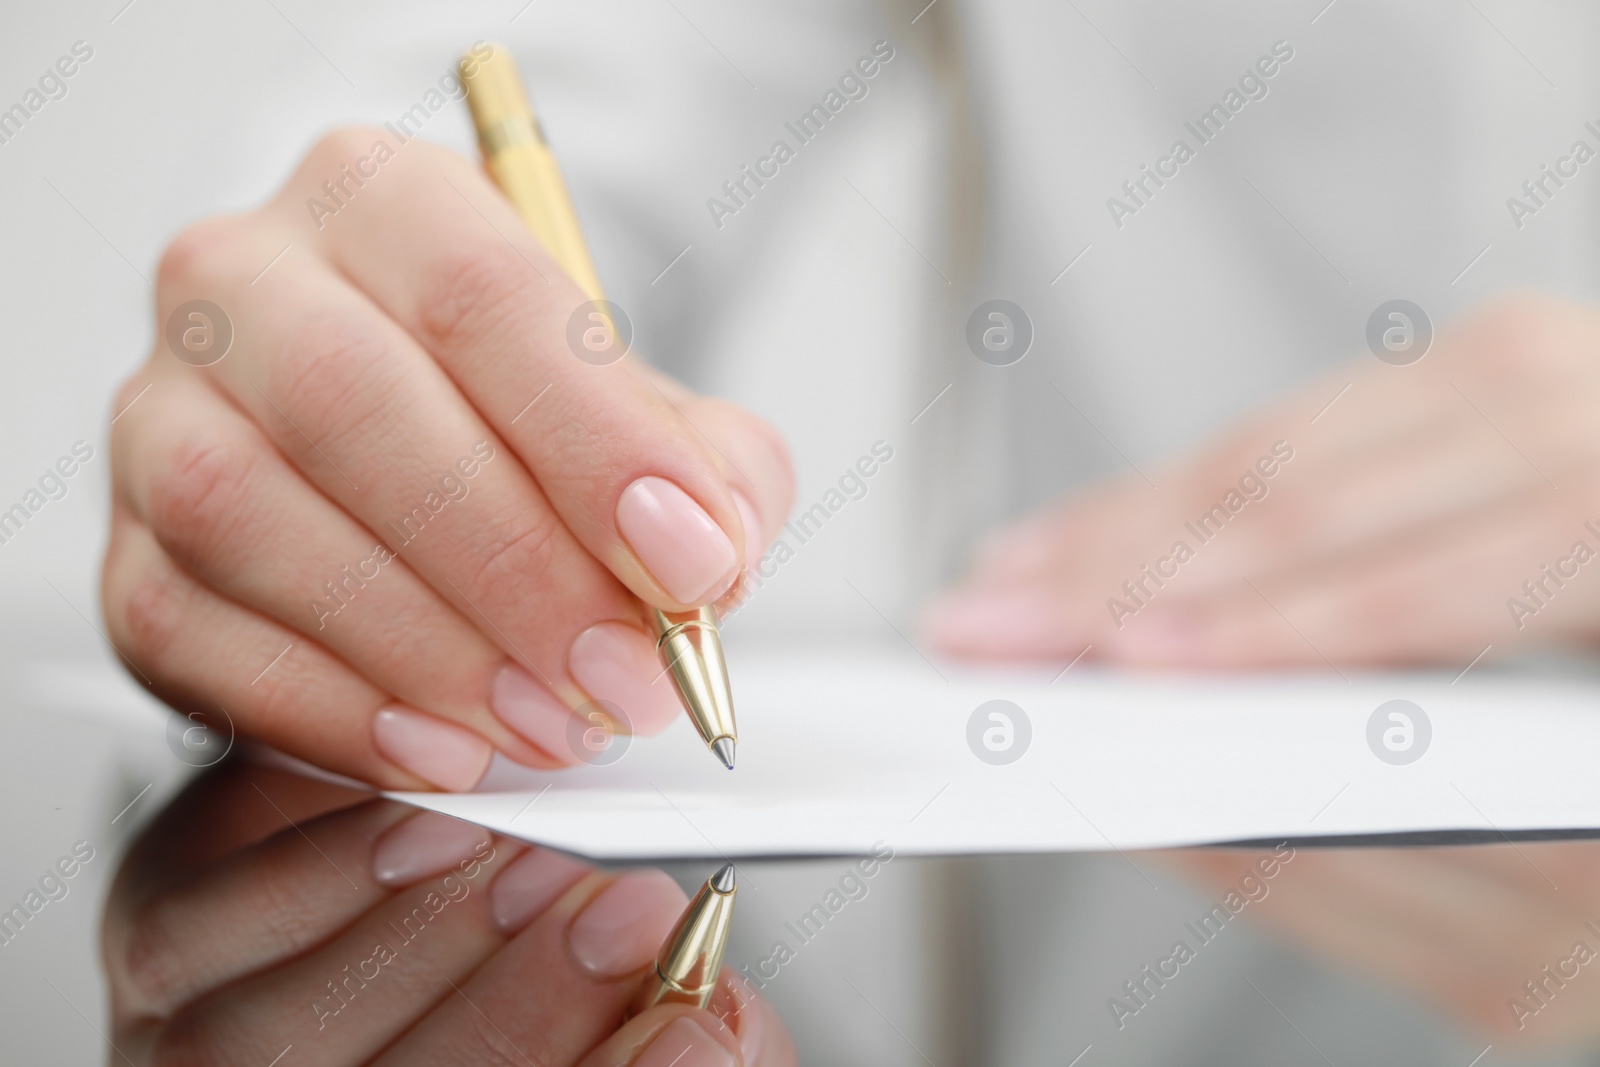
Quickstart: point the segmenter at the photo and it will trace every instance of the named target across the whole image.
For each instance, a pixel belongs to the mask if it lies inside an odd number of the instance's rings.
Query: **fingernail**
[[[612,702],[625,714],[633,732],[642,735],[658,733],[672,723],[680,713],[681,706],[671,681],[659,659],[652,639],[636,627],[617,621],[608,621],[592,626],[577,637],[569,650],[568,668],[573,678],[592,699]]]
[[[515,664],[507,664],[496,674],[492,687],[490,706],[495,715],[511,729],[553,757],[565,763],[571,763],[568,730],[575,717],[570,709],[541,683]]]
[[[583,909],[569,928],[568,940],[572,956],[581,967],[598,978],[614,978],[626,975],[652,962],[688,900],[682,891],[668,876],[658,870],[632,871],[615,880]]]
[[[540,847],[534,847],[510,864],[497,875],[490,889],[491,913],[497,925],[507,934],[517,931],[552,904],[568,889],[588,872],[588,867],[559,853]]]
[[[373,723],[373,742],[380,753],[395,764],[441,789],[452,791],[469,791],[483,778],[492,756],[492,746],[476,733],[433,716],[398,706],[392,706],[378,711]]]
[[[635,1067],[734,1067],[737,1059],[692,1015],[685,1015],[676,1019],[660,1031],[635,1062]]]
[[[699,605],[715,599],[730,584],[737,559],[731,540],[692,497],[670,481],[652,475],[636,480],[624,490],[617,504],[616,519],[620,532],[651,573],[672,596],[683,604]]]
[[[380,884],[391,887],[410,885],[422,879],[445,871],[472,858],[489,843],[490,835],[486,830],[471,823],[433,812],[425,812],[406,819],[385,832],[375,844],[372,859],[373,876]]]
[[[734,489],[731,493],[740,516],[743,527],[745,551],[744,568],[754,570],[759,564],[766,547],[766,540],[759,515],[749,499],[741,491]]]
[[[931,602],[924,611],[920,626],[924,641],[942,650],[1018,656],[1047,653],[1062,643],[1065,624],[1063,607],[1054,599],[1029,590],[1000,592],[983,590],[943,594]]]

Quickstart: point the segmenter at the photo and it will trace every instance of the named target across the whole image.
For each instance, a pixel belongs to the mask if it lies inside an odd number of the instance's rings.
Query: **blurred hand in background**
[[[1442,665],[1460,670],[1492,644],[1490,660],[1513,651],[1567,644],[1592,647],[1600,636],[1600,585],[1584,579],[1600,544],[1600,469],[1600,314],[1584,306],[1529,295],[1500,301],[1448,329],[1418,363],[1389,366],[1369,356],[1241,420],[1214,443],[1148,473],[1156,488],[1136,474],[1076,494],[991,536],[964,581],[929,606],[923,632],[931,646],[957,656],[1066,662],[1090,647],[1088,658],[1126,664],[1194,668]]]

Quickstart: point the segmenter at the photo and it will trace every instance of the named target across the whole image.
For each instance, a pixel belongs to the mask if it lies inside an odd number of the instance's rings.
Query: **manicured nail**
[[[766,547],[766,539],[759,514],[745,494],[735,488],[731,493],[741,518],[743,529],[745,550],[744,567],[749,570],[753,570],[759,565]]]
[[[635,734],[646,735],[658,733],[672,723],[681,712],[681,703],[657,654],[654,641],[639,628],[617,621],[608,621],[592,626],[577,637],[569,650],[568,669],[573,678],[591,698],[614,703],[627,718],[629,727]]]
[[[490,886],[491,911],[496,924],[508,935],[519,930],[535,917],[543,912],[590,870],[587,866],[560,853],[541,847],[533,847],[501,871]]]
[[[490,706],[495,715],[512,730],[556,759],[567,764],[572,762],[568,730],[575,719],[570,709],[540,682],[516,665],[506,664],[496,675],[492,687]]]
[[[737,558],[731,540],[694,499],[673,483],[653,475],[637,479],[623,491],[616,508],[617,527],[643,563],[670,595],[684,604],[699,605],[715,599],[730,585]]]
[[[631,871],[613,882],[585,907],[569,927],[568,940],[573,959],[585,970],[598,978],[620,978],[652,962],[688,900],[677,884],[660,870]]]
[[[1062,643],[1065,624],[1063,605],[1053,598],[1031,590],[1013,591],[975,590],[943,594],[930,603],[924,612],[920,627],[924,641],[941,650],[1018,657],[1051,653]]]
[[[660,1031],[634,1063],[634,1067],[734,1067],[737,1061],[732,1053],[706,1029],[694,1015],[686,1015],[678,1018]]]
[[[430,715],[399,706],[392,706],[378,711],[373,724],[373,742],[380,753],[395,764],[441,789],[449,791],[468,791],[475,786],[487,770],[493,751],[488,741],[470,730]]]
[[[373,876],[380,884],[391,887],[410,885],[424,878],[441,873],[473,857],[490,842],[490,833],[477,825],[433,812],[424,812],[406,819],[388,830],[375,843],[372,859]]]

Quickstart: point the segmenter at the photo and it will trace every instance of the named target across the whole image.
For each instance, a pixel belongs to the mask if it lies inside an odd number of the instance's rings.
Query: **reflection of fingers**
[[[1590,900],[1600,871],[1600,842],[1576,841],[1525,842],[1436,849],[1433,854],[1438,862],[1534,897],[1548,897],[1556,904],[1567,898],[1556,896],[1563,890],[1576,891],[1571,899]]]
[[[242,979],[185,1008],[163,1026],[155,1044],[159,1062],[222,1064],[268,1064],[289,1045],[312,1052],[321,1062],[365,1062],[385,1047],[505,943],[492,919],[487,885],[493,875],[520,851],[521,846],[498,838],[487,853],[455,865],[446,875],[432,877],[385,897],[334,936],[286,964]]]
[[[207,589],[176,567],[160,548],[148,528],[118,508],[103,577],[104,608],[110,639],[175,707],[214,713],[220,706],[238,731],[326,769],[388,788],[413,789],[431,785],[458,790],[472,788],[487,767],[492,751],[487,741],[461,727],[396,703],[314,642]]]
[[[1251,914],[1351,961],[1383,962],[1392,966],[1433,967],[1439,964],[1442,950],[1469,955],[1501,939],[1480,938],[1467,945],[1457,936],[1477,918],[1517,906],[1520,899],[1493,887],[1441,876],[1440,867],[1422,850],[1340,850],[1323,853],[1300,849],[1272,880],[1258,879],[1253,883],[1258,899],[1249,905]],[[1184,856],[1179,865],[1192,876],[1199,876],[1213,893],[1246,898],[1248,888],[1240,885],[1256,854],[1221,849],[1201,856]],[[1513,935],[1503,940],[1512,946],[1521,939]],[[1538,928],[1537,921],[1518,934]]]
[[[106,958],[114,979],[126,992],[128,1013],[164,1016],[200,994],[310,948],[343,927],[389,894],[371,877],[369,860],[373,839],[410,811],[394,802],[373,801],[284,829],[270,838],[233,853],[161,891],[136,910],[125,927],[108,927]],[[271,811],[272,797],[254,795],[254,804]],[[237,798],[242,806],[253,799],[248,795]]]
[[[1463,879],[1427,850],[1336,850],[1321,854],[1299,849],[1291,863],[1268,885],[1268,894],[1249,906],[1249,914],[1310,949],[1437,1001],[1486,1030],[1504,1030],[1511,1021],[1504,1002],[1548,958],[1553,959],[1567,949],[1578,922],[1525,895],[1476,877]],[[1239,871],[1248,866],[1250,855],[1226,852],[1211,855],[1182,855],[1178,865],[1217,893],[1238,892]]]
[[[129,913],[156,893],[188,879],[192,874],[236,850],[268,838],[282,830],[286,822],[307,822],[320,816],[366,803],[373,795],[368,791],[254,762],[231,761],[203,774],[157,815],[147,830],[130,848],[121,865],[111,899]],[[263,791],[273,800],[271,806],[260,803]]]
[[[633,871],[611,880],[593,874],[569,889],[448,998],[444,1000],[379,1061],[384,1064],[426,1064],[476,1062],[571,1064],[616,1030],[643,974],[687,902],[681,890],[660,871]]]

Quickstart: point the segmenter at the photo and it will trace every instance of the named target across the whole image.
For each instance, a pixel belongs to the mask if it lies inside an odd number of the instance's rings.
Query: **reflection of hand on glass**
[[[470,824],[273,770],[232,763],[201,779],[160,816],[123,862],[108,903],[104,937],[116,1047],[134,1063],[269,1064],[292,1045],[293,1063],[540,1064],[586,1067],[793,1064],[792,1047],[779,1019],[727,971],[708,1011],[663,1004],[623,1024],[624,1011],[687,899],[672,881],[656,870],[607,875],[553,852],[495,836]]]
[[[1574,1046],[1600,1038],[1600,957],[1600,939],[1588,924],[1594,913],[1589,906],[1600,892],[1600,845],[1589,841],[1452,848],[1357,850],[1300,849],[1268,886],[1271,891],[1250,906],[1250,915],[1296,943],[1411,994],[1421,994],[1501,1049],[1507,1045]],[[1157,853],[1166,862],[1219,895],[1236,887],[1251,857],[1228,849]]]
[[[1499,302],[1443,332],[1425,358],[1408,366],[1386,366],[1370,356],[1240,421],[1213,444],[1148,473],[1157,490],[1136,474],[1076,495],[995,535],[962,585],[932,605],[924,626],[931,644],[949,653],[984,658],[1071,660],[1090,645],[1088,658],[1138,664],[1207,667],[1446,664],[1459,670],[1492,644],[1492,658],[1523,648],[1600,641],[1600,600],[1590,590],[1560,588],[1600,551],[1600,538],[1584,524],[1595,519],[1600,470],[1600,362],[1600,316],[1587,308],[1546,298],[1523,297]],[[1566,577],[1547,578],[1544,564]]]

